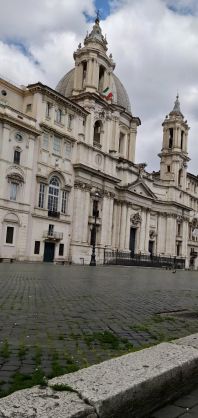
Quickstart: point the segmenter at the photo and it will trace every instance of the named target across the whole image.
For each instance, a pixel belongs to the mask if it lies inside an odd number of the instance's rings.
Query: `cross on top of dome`
[[[177,93],[176,99],[174,105],[173,109],[170,113],[170,115],[172,114],[176,114],[183,117],[183,115],[180,108],[179,94]]]
[[[100,25],[100,18],[99,20],[100,14],[98,9],[96,19],[95,18],[95,23],[93,26],[92,30],[89,35],[88,33],[84,41],[84,45],[85,45],[90,42],[98,42],[103,45],[103,46],[106,52],[107,48],[107,42],[106,38],[102,35],[102,31]]]

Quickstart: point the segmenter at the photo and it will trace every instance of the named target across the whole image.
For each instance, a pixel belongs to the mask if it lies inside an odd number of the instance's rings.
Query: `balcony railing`
[[[53,232],[49,231],[44,231],[43,235],[43,239],[44,238],[55,240],[59,240],[63,239],[63,234],[62,232],[58,232],[54,231]]]

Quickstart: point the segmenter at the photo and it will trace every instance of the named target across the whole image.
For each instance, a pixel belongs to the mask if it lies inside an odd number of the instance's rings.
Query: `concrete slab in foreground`
[[[167,402],[180,396],[198,382],[198,334],[168,343],[163,343],[156,346],[101,363],[74,373],[52,379],[47,383],[52,387],[56,384],[69,386],[76,393],[61,392],[49,389],[44,390],[37,388],[21,391],[0,400],[0,417],[31,418],[67,418],[96,418],[146,418],[154,410],[162,406]]]

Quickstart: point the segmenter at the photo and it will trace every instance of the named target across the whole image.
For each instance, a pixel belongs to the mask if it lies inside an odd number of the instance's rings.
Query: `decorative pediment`
[[[152,191],[142,179],[140,181],[139,179],[134,182],[127,185],[129,186],[126,186],[126,189],[130,192],[136,193],[138,195],[149,198],[153,199],[157,199],[156,195],[152,192]]]

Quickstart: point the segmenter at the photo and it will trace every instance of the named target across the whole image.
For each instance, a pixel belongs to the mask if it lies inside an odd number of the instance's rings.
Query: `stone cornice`
[[[64,96],[51,88],[39,82],[37,83],[28,85],[27,87],[29,91],[30,91],[33,93],[39,92],[47,95],[55,100],[57,101],[55,102],[60,102],[68,107],[72,109],[76,112],[79,113],[84,116],[88,115],[88,113],[84,108],[79,105],[74,103],[74,101]]]
[[[75,163],[77,164],[73,164],[73,166],[74,170],[78,170],[89,173],[95,176],[96,178],[99,177],[105,180],[107,180],[114,183],[119,183],[120,181],[121,180],[116,177],[112,176],[108,174],[93,168],[81,163]]]
[[[24,130],[34,135],[39,136],[41,133],[41,131],[35,128],[30,125],[29,125],[20,119],[17,119],[17,120],[13,117],[9,115],[3,114],[0,111],[0,121],[5,122],[3,123],[8,123],[8,124],[13,126],[19,129],[19,127]]]
[[[60,137],[65,138],[73,142],[74,142],[78,141],[73,137],[69,136],[67,133],[60,131],[53,126],[46,124],[48,123],[42,122],[40,123],[40,127],[41,127],[58,135],[58,136],[62,136]]]

